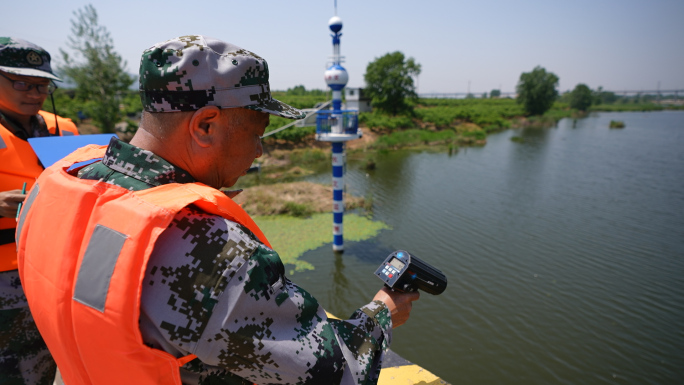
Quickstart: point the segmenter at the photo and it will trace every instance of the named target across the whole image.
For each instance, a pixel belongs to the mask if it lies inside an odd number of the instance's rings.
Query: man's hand
[[[22,194],[22,190],[16,189],[18,190],[12,190],[0,192],[0,216],[3,217],[15,218],[17,214],[19,203],[23,202],[26,197],[26,194]]]
[[[393,329],[403,324],[408,320],[410,312],[412,308],[412,301],[418,300],[420,296],[419,292],[405,293],[393,291],[387,287],[383,287],[375,296],[372,300],[379,300],[385,303],[389,309],[391,314]]]

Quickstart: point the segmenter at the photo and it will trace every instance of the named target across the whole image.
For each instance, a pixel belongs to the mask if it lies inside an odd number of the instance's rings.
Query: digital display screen
[[[405,263],[402,262],[395,258],[394,258],[388,263],[392,266],[398,269],[398,270],[402,270],[404,268],[405,264]]]

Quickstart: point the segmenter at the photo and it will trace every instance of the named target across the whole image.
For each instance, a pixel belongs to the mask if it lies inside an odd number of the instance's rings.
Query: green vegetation
[[[264,138],[264,142],[268,144],[278,140],[283,140],[287,142],[296,143],[301,142],[306,138],[314,135],[316,130],[316,126],[311,126],[309,127],[291,127],[283,130]],[[271,115],[270,118],[270,124],[266,129],[266,133],[277,129],[283,126],[293,123],[293,120]]]
[[[487,133],[494,132],[509,128],[513,125],[513,118],[524,116],[524,109],[512,99],[471,99],[420,99],[412,113],[393,116],[377,111],[360,114],[359,121],[369,129],[381,134],[380,138],[373,144],[371,148],[380,149],[441,144],[446,144],[453,148],[453,144],[484,144]]]
[[[406,130],[416,130],[430,132],[420,136],[415,133],[397,134],[377,144],[374,148],[387,148],[440,143],[456,146],[463,144],[479,143],[487,139],[478,130],[486,134],[517,126],[536,127],[550,127],[564,117],[582,117],[581,113],[571,107],[571,92],[566,92],[542,115],[524,117],[526,112],[522,105],[510,98],[430,99],[418,99],[412,113],[390,115],[377,110],[359,115],[359,123],[367,129],[385,135]],[[666,106],[644,101],[653,101],[653,97],[639,96],[619,96],[603,91],[599,86],[599,91],[592,91],[593,101],[587,111],[654,111],[666,109],[681,109],[681,106]],[[320,90],[305,90],[301,85],[286,91],[273,91],[273,97],[300,108],[309,108],[329,100],[330,94]],[[77,90],[59,88],[54,94],[58,114],[72,119],[78,124],[82,122],[78,112],[84,113],[84,102],[76,97]],[[316,127],[292,127],[266,138],[264,142],[268,146],[277,142],[294,145],[312,142]],[[128,90],[118,93],[119,111],[125,117],[122,121],[128,120],[131,132],[138,126],[132,119],[143,109],[137,91]],[[292,156],[305,158],[295,161],[304,168],[302,175],[307,174],[306,167],[313,166],[320,160],[327,160],[327,155],[320,150],[310,149],[305,151],[293,151]],[[294,121],[272,115],[266,133]],[[44,110],[53,111],[49,99],[43,106]],[[283,175],[290,179],[296,179],[297,175]],[[601,100],[612,101],[612,103],[596,103]],[[451,133],[437,133],[445,130]]]
[[[329,155],[323,151],[319,149],[306,149],[304,150],[294,151],[290,153],[289,158],[292,163],[300,165],[314,164],[323,161],[328,161]]]
[[[558,85],[559,79],[555,74],[546,71],[543,67],[538,66],[528,73],[522,73],[516,88],[518,95],[518,102],[523,105],[528,115],[542,115],[551,108],[558,95],[558,91],[556,89]]]
[[[578,84],[575,88],[571,93],[570,98],[570,107],[582,111],[587,111],[592,104],[595,98],[590,89],[587,85],[583,84]]]
[[[576,110],[582,110],[583,105],[586,106],[586,111],[595,112],[615,112],[638,111],[656,111],[668,109],[683,109],[683,106],[660,104],[658,99],[667,100],[672,100],[677,99],[677,95],[652,95],[640,94],[627,96],[623,95],[617,95],[613,92],[605,91],[600,87],[595,91],[588,88],[587,86],[580,84],[571,92],[565,92],[559,97],[551,110],[572,108]],[[591,93],[591,103],[587,106],[589,102],[586,94]],[[582,100],[581,104],[578,100]]]
[[[307,108],[313,108],[318,103],[328,101],[332,99],[331,91],[325,91],[317,89],[311,90],[306,90],[304,86],[300,85],[285,91],[272,91],[273,98],[277,99],[294,107],[302,109]]]
[[[61,116],[66,117],[78,124],[91,120],[90,110],[88,108],[88,104],[82,100],[82,98],[76,96],[78,90],[74,89],[68,89],[58,88],[53,94],[55,101],[56,113]],[[137,116],[142,110],[142,105],[138,91],[130,90],[117,92],[116,98],[119,115],[118,121],[123,121]],[[44,103],[42,109],[50,112],[54,112],[50,101],[48,98]],[[92,121],[101,129],[102,126],[93,118]],[[135,126],[137,129],[137,122]]]
[[[53,96],[57,112],[53,110],[50,98],[46,99],[42,107],[43,110],[55,113],[61,116],[69,118],[77,124],[81,122],[79,118],[79,112],[81,112],[83,107],[81,103],[74,100],[76,90],[70,89],[57,88],[53,94]]]
[[[524,115],[524,110],[511,99],[420,99],[419,106],[415,111],[415,115],[425,123],[433,125],[437,128],[443,128],[455,125],[461,122],[468,122],[476,124],[488,132],[511,127],[510,120],[515,117]]]
[[[286,202],[285,207],[286,213],[294,217],[306,218],[313,214],[313,209],[307,205],[294,202]]]
[[[625,123],[623,121],[619,121],[611,120],[610,124],[609,125],[610,128],[623,128],[625,127]]]
[[[599,86],[597,90],[594,94],[595,99],[592,104],[596,105],[607,104],[611,104],[615,103],[618,99],[618,97],[615,93],[611,92],[603,91],[603,87]]]
[[[364,125],[370,129],[377,129],[394,130],[412,128],[416,127],[411,116],[406,116],[402,115],[398,116],[392,116],[379,112],[374,111],[374,112],[361,113],[359,116],[359,123]]]
[[[98,24],[98,15],[93,5],[88,5],[74,13],[75,19],[71,19],[71,33],[68,45],[76,56],[71,56],[66,52],[60,49],[65,64],[59,68],[60,73],[77,85],[73,98],[81,105],[80,111],[92,118],[94,123],[104,132],[114,132],[114,125],[123,119],[123,112],[120,108],[121,96],[126,94],[134,79],[125,70],[126,64],[114,50],[113,42],[106,28]]]
[[[452,130],[437,131],[433,131],[414,129],[407,129],[409,130],[396,131],[389,134],[379,137],[373,145],[373,148],[378,149],[398,148],[410,146],[434,144],[437,143],[442,144],[454,142],[456,138],[456,132]],[[483,131],[482,134],[486,137]]]
[[[406,59],[403,53],[397,51],[392,53],[388,53],[381,57],[376,59],[368,64],[364,78],[366,85],[365,92],[372,99],[371,104],[376,109],[394,116],[411,112],[414,104],[418,99],[412,77],[419,75],[421,71],[421,65],[415,62],[413,58]]]

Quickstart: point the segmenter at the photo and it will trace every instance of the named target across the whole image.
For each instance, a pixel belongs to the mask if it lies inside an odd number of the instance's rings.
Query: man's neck
[[[185,141],[179,141],[176,136],[169,135],[163,139],[156,134],[147,130],[141,125],[130,142],[131,145],[147,150],[174,165],[188,171],[190,174],[193,169],[193,162],[188,162],[187,149],[185,145]]]
[[[25,120],[18,121],[14,118],[17,114],[6,114],[2,111],[0,111],[0,123],[14,135],[23,140],[28,140],[29,138],[51,136],[46,123],[43,118],[39,114],[27,116]]]
[[[29,134],[31,130],[31,119],[32,115],[27,115],[17,114],[10,111],[4,111],[0,110],[0,113],[7,119],[17,127],[14,128],[21,129]]]

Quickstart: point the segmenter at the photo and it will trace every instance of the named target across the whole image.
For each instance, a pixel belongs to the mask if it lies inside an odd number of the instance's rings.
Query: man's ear
[[[195,143],[201,147],[205,148],[210,146],[214,143],[217,130],[220,129],[221,120],[222,120],[221,110],[215,106],[205,106],[196,111],[191,118],[188,127],[189,132]]]

